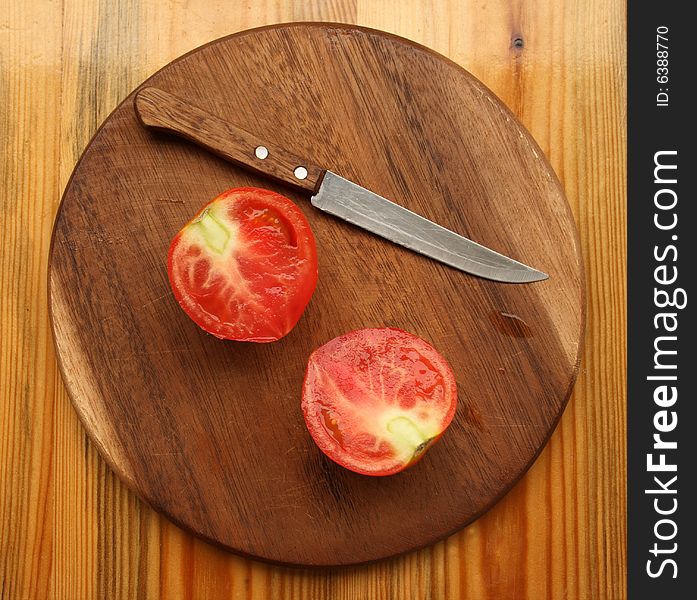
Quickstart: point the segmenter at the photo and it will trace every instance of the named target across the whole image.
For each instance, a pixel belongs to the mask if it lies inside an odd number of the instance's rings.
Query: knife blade
[[[282,148],[261,142],[256,136],[165,91],[154,87],[143,87],[135,94],[134,107],[141,124],[145,127],[176,134],[197,144],[230,161],[312,193],[311,204],[315,207],[404,247],[467,273],[504,283],[527,283],[548,279],[546,274],[466,238],[328,170],[318,167]]]
[[[327,170],[318,191],[310,200],[313,206],[407,248],[465,272],[496,281],[508,283],[524,283],[546,279],[547,275],[472,241]]]

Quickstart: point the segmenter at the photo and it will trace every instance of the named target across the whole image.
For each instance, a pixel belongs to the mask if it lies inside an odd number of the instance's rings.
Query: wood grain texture
[[[464,526],[502,496],[529,466],[557,422],[576,375],[585,314],[581,259],[574,222],[556,177],[536,144],[497,99],[467,72],[438,55],[401,38],[354,26],[293,24],[243,32],[205,46],[162,69],[122,103],[95,135],[69,182],[56,221],[49,264],[49,301],[58,357],[66,385],[86,429],[114,470],[154,507],[205,538],[247,555],[287,564],[330,565],[363,563],[425,546]],[[290,334],[274,344],[231,344],[205,334],[182,313],[169,288],[164,259],[173,236],[201,206],[227,188],[252,185],[286,193],[304,211],[317,239],[320,278],[311,304]],[[348,331],[375,326],[399,327],[428,340],[447,358],[457,378],[459,405],[448,433],[417,467],[391,478],[360,477],[337,466],[315,448],[305,429],[298,398],[308,358],[313,349]],[[244,153],[228,139],[209,141],[234,119],[245,124],[274,148],[290,148],[438,223],[549,273],[548,281],[512,286],[466,275],[310,208],[307,195],[239,165]],[[235,157],[233,165],[176,136],[157,134],[141,126],[134,107],[143,93],[146,121],[156,121],[149,100],[166,106],[159,127],[184,127],[188,134]],[[172,94],[189,100],[176,106]]]
[[[178,135],[206,149],[227,160],[305,191],[315,192],[324,170],[308,162],[308,158],[295,155],[284,148],[274,145],[273,138],[263,140],[233,123],[206,112],[176,96],[154,87],[144,87],[136,95],[133,103],[137,117],[143,125],[156,131]],[[305,169],[304,176],[299,178],[294,173],[299,166]],[[266,155],[256,156],[257,148],[266,150]]]
[[[529,2],[260,2],[233,9],[228,2],[8,2],[3,4],[0,31],[3,101],[0,105],[0,125],[6,144],[0,159],[3,182],[1,367],[0,587],[4,598],[460,598],[623,598],[625,594],[625,283],[625,19],[623,3]],[[135,499],[106,467],[86,438],[59,380],[49,336],[45,290],[48,239],[59,196],[78,157],[102,120],[143,79],[183,52],[233,31],[273,22],[321,19],[353,22],[390,31],[428,45],[466,67],[496,92],[532,132],[560,177],[579,226],[585,259],[589,307],[585,352],[574,395],[552,440],[528,474],[491,512],[460,533],[426,550],[366,567],[318,573],[285,570],[238,558],[190,537]]]

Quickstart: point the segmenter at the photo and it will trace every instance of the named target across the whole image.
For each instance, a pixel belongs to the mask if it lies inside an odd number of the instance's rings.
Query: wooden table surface
[[[0,183],[4,188],[0,226],[0,599],[186,598],[317,599],[469,598],[474,599],[620,599],[626,597],[625,514],[626,330],[625,5],[619,0],[591,3],[548,0],[373,1],[369,0],[264,0],[232,2],[218,0],[5,0],[0,9]],[[431,548],[361,568],[311,571],[284,569],[230,555],[188,535],[146,506],[115,477],[89,442],[68,399],[57,368],[48,322],[46,272],[51,228],[63,188],[82,150],[105,117],[137,84],[172,59],[212,39],[249,27],[294,20],[350,22],[389,31],[429,46],[458,62],[487,84],[520,118],[544,150],[563,183],[580,231],[586,267],[588,319],[583,362],[571,401],[555,434],[531,470],[503,500],[474,524]]]

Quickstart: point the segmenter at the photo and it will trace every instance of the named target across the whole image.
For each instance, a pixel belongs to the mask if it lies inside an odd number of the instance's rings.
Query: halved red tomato
[[[354,331],[338,337],[320,347],[310,356],[303,387],[302,408],[307,427],[318,447],[331,459],[350,470],[367,475],[388,475],[396,473],[418,461],[429,447],[440,437],[453,419],[457,402],[457,386],[452,370],[445,359],[426,341],[408,332],[391,328],[374,328]]]
[[[285,336],[296,324],[310,300],[317,282],[317,258],[315,240],[309,225],[301,210],[289,199],[272,191],[247,187],[225,191],[205,206],[173,239],[168,254],[168,275],[176,300],[193,321],[206,331],[220,338],[256,342],[271,342]]]

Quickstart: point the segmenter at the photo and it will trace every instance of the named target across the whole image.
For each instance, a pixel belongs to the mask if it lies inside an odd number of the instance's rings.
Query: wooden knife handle
[[[135,109],[140,122],[146,127],[176,134],[201,146],[225,159],[304,190],[315,192],[322,178],[324,170],[272,143],[258,138],[252,134],[195,106],[163,90],[153,87],[145,87],[137,92],[135,99]]]

